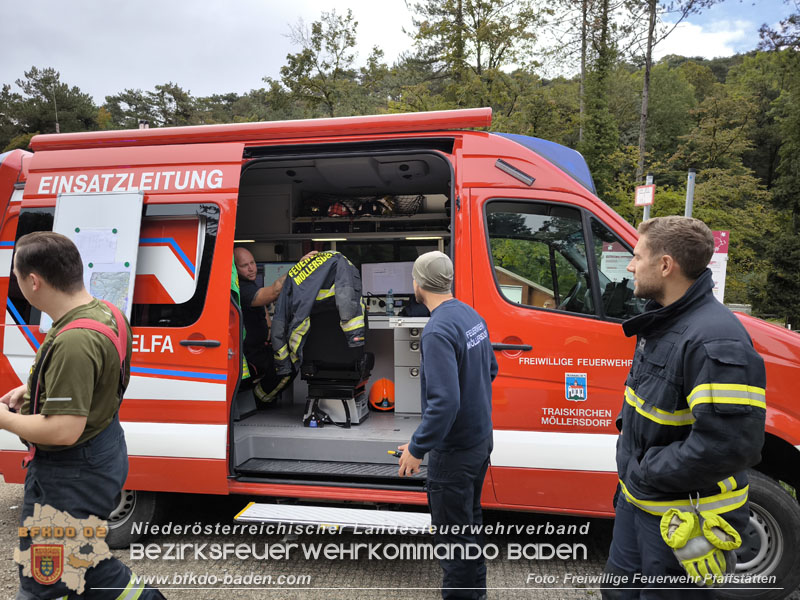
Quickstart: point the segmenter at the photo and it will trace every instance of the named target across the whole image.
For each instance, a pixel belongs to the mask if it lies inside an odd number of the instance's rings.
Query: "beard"
[[[658,300],[662,291],[660,287],[651,283],[636,281],[634,288],[634,296],[638,298],[649,300]]]

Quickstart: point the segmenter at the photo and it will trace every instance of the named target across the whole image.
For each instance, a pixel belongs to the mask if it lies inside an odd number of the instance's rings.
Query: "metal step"
[[[263,504],[251,502],[234,518],[237,522],[280,523],[296,525],[315,525],[327,528],[365,530],[369,528],[402,534],[424,534],[430,532],[431,518],[429,513],[419,512],[384,511],[378,510],[305,505]]]
[[[241,474],[250,474],[313,477],[317,478],[321,476],[348,479],[412,479],[422,481],[426,480],[426,467],[421,467],[420,472],[408,478],[398,478],[398,466],[394,464],[385,464],[329,461],[297,461],[289,460],[252,458],[237,466],[236,471]]]

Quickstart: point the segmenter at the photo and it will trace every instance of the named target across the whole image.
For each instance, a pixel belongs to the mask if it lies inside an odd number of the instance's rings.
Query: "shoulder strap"
[[[104,300],[104,302],[111,311],[117,325],[118,333],[114,333],[112,328],[93,319],[87,318],[78,319],[68,324],[61,329],[56,336],[57,337],[66,331],[74,329],[86,329],[96,331],[106,336],[113,344],[118,354],[121,367],[124,363],[127,355],[127,329],[122,314],[114,304]]]
[[[54,336],[53,340],[66,331],[74,329],[87,329],[101,333],[111,341],[117,352],[120,363],[120,374],[119,397],[121,403],[125,388],[124,384],[125,368],[125,362],[127,355],[127,329],[124,318],[120,310],[111,302],[102,300],[110,310],[117,325],[118,333],[114,332],[112,328],[94,319],[84,318],[73,321],[65,326]],[[41,390],[40,385],[44,368],[47,362],[52,345],[52,341],[43,353],[38,363],[34,366],[33,377],[35,388],[31,404],[31,414],[37,414],[39,409],[38,401]]]

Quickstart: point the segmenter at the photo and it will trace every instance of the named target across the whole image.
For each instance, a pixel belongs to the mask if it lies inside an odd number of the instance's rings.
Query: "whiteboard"
[[[133,298],[143,204],[143,192],[128,193],[62,194],[58,196],[54,218],[53,231],[65,235],[75,243],[81,255],[84,272],[84,285],[91,295],[100,299],[112,301],[130,320]],[[53,323],[49,318],[43,314],[40,331],[47,331]]]

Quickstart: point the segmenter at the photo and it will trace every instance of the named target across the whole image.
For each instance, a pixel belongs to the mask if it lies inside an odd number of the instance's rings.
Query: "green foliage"
[[[34,134],[56,132],[56,108],[60,132],[137,127],[142,119],[152,127],[276,120],[489,106],[493,109],[492,130],[538,136],[582,151],[589,165],[600,197],[633,225],[642,219],[642,210],[633,207],[644,70],[642,53],[628,50],[625,42],[633,24],[646,24],[640,13],[651,4],[642,0],[614,4],[607,0],[587,2],[584,24],[582,0],[560,0],[546,5],[534,0],[407,0],[414,17],[409,50],[389,66],[379,46],[357,57],[358,25],[351,13],[321,12],[320,18],[307,26],[301,22],[289,31],[295,45],[276,78],[264,77],[262,86],[243,94],[223,91],[201,98],[171,81],[148,90],[126,89],[107,97],[100,108],[79,88],[65,84],[55,69],[31,67],[20,79],[0,85],[0,149],[26,148]],[[774,29],[762,28],[762,50],[713,60],[670,55],[651,66],[644,171],[653,173],[657,189],[652,215],[683,214],[687,168],[697,169],[694,215],[713,228],[731,231],[726,300],[753,304],[756,310],[800,322],[800,93],[799,13],[795,13]],[[507,224],[511,233],[491,241],[497,263],[533,281],[548,282],[549,270],[542,271],[544,244]],[[539,65],[545,61],[577,65],[581,48],[586,48],[585,90],[581,109],[580,76],[546,79]],[[560,39],[550,50],[540,48],[541,39],[555,34]],[[712,0],[696,0],[702,7]]]
[[[292,40],[301,47],[299,52],[287,55],[287,63],[281,69],[281,82],[291,93],[292,97],[305,107],[310,116],[327,116],[331,117],[376,112],[384,103],[375,101],[389,70],[383,62],[383,51],[377,47],[373,49],[363,68],[355,69],[355,53],[357,24],[348,8],[346,16],[340,16],[334,11],[323,13],[321,20],[313,23],[307,28],[301,23],[292,30]]]
[[[30,141],[34,135],[38,135],[38,132],[31,133],[27,133],[18,135],[12,138],[9,142],[0,152],[5,152],[16,149],[26,149],[29,145]]]
[[[60,73],[52,68],[40,69],[34,66],[14,83],[22,92],[13,92],[9,84],[4,84],[0,96],[0,148],[10,144],[12,139],[35,132],[48,133],[56,133],[57,127],[62,132],[86,131],[97,128],[97,109],[89,95],[83,93],[75,86],[71,87],[60,80]]]

